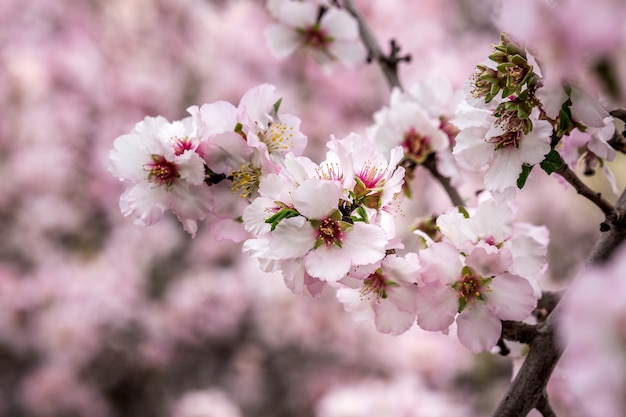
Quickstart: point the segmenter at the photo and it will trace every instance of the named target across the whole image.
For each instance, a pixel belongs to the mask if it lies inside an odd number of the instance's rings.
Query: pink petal
[[[376,329],[380,332],[390,334],[394,336],[400,335],[410,329],[415,321],[415,314],[411,312],[400,311],[395,305],[387,300],[384,300],[379,303],[374,303],[373,306],[375,313],[375,321]]]
[[[335,8],[330,8],[322,17],[320,24],[320,27],[325,30],[327,35],[330,36],[336,40],[347,40],[349,41],[358,39],[359,35],[358,23],[348,12]]]
[[[327,248],[324,245],[316,250],[313,250],[306,255],[305,260],[305,269],[311,276],[326,281],[334,282],[344,278],[349,272],[351,265],[350,259],[346,255],[341,248],[334,246]]]
[[[459,308],[458,299],[454,290],[448,285],[436,281],[419,288],[416,298],[416,303],[417,323],[422,329],[432,331],[446,331],[453,322]]]
[[[491,292],[488,293],[487,302],[494,316],[502,320],[524,320],[529,316],[536,306],[537,302],[533,288],[529,281],[521,277],[507,273],[496,276],[489,285]]]
[[[301,216],[282,220],[275,229],[270,243],[270,248],[272,253],[276,259],[284,259],[297,258],[303,256],[313,248],[316,239],[315,232],[308,221]]]
[[[276,23],[270,25],[265,29],[264,34],[265,37],[270,50],[275,57],[281,59],[286,57],[293,53],[300,44],[299,34],[292,28]]]
[[[358,222],[347,232],[343,242],[343,251],[350,260],[353,265],[364,265],[377,262],[385,257],[386,246],[388,242],[388,238],[386,232],[380,227],[375,225]]]
[[[488,350],[495,346],[501,335],[501,321],[492,315],[486,305],[481,302],[477,302],[466,307],[457,318],[457,335],[462,344],[474,353],[478,353],[482,351]]]
[[[292,197],[294,206],[301,214],[309,219],[326,219],[332,211],[337,209],[342,193],[340,185],[333,181],[328,181],[316,179],[312,179],[306,181],[299,187],[292,192]]]

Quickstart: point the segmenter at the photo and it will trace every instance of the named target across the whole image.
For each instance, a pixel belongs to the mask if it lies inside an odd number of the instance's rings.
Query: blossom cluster
[[[502,192],[509,188],[522,188],[533,167],[538,165],[549,174],[559,169],[564,162],[575,166],[581,153],[590,174],[596,165],[604,166],[603,160],[612,161],[615,157],[615,152],[607,142],[615,131],[611,118],[598,100],[572,82],[556,82],[552,79],[543,77],[534,57],[508,35],[502,33],[500,43],[485,63],[477,66],[475,72],[465,85],[466,101],[459,106],[453,123],[461,130],[457,137],[457,144],[453,152],[457,161],[463,167],[476,170],[485,170],[484,185],[490,191]],[[604,169],[613,183],[611,174]]]
[[[300,119],[288,114],[278,114],[280,101],[273,98],[274,87],[264,84],[250,90],[244,95],[237,107],[228,102],[221,101],[188,108],[189,116],[182,120],[171,122],[162,117],[147,117],[135,126],[132,132],[118,137],[110,156],[110,172],[130,185],[120,198],[120,207],[123,214],[132,218],[135,224],[146,226],[154,224],[161,220],[166,210],[171,210],[190,234],[195,236],[198,221],[210,215],[214,217],[219,237],[223,228],[236,236],[236,225],[231,224],[241,215],[237,200],[255,196],[261,176],[278,171],[286,153],[298,155],[306,146],[306,137],[299,131]],[[227,193],[222,187],[210,188],[206,186],[216,184],[226,179],[230,182]]]
[[[248,234],[242,251],[257,259],[265,272],[280,271],[289,289],[298,294],[317,296],[328,286],[336,290],[337,297],[357,319],[373,319],[378,331],[399,335],[416,323],[425,330],[446,332],[456,317],[459,337],[463,345],[476,352],[492,348],[500,338],[501,320],[524,320],[533,311],[539,293],[534,278],[545,267],[546,230],[513,222],[513,212],[508,201],[497,195],[480,203],[476,209],[446,212],[436,220],[440,235],[436,241],[426,237],[428,247],[418,252],[407,251],[396,235],[397,218],[402,217],[403,186],[406,172],[401,162],[419,163],[437,151],[449,155],[450,136],[446,135],[446,110],[433,108],[430,115],[417,100],[427,95],[438,96],[436,86],[443,86],[442,103],[449,102],[451,89],[435,81],[415,86],[415,98],[406,98],[396,90],[391,107],[378,113],[378,124],[371,129],[373,137],[385,137],[382,151],[369,139],[353,133],[342,139],[331,137],[325,159],[318,164],[302,154],[306,139],[299,131],[299,118],[278,112],[280,101],[273,98],[273,86],[261,85],[246,92],[237,107],[225,101],[189,107],[190,117],[171,123],[160,117],[144,119],[131,133],[118,138],[111,153],[111,172],[132,183],[120,200],[123,213],[144,226],[159,221],[165,209],[171,209],[193,236],[197,230],[197,220],[217,211],[216,199],[230,198],[243,202],[241,211],[230,211],[230,221],[239,220]],[[391,148],[388,143],[398,137],[404,141]],[[228,193],[219,190],[227,183]]]

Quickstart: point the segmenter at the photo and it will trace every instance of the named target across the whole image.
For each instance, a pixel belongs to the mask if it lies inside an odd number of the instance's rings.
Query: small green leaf
[[[284,219],[298,216],[301,214],[297,210],[290,208],[283,208],[273,215],[265,220],[265,223],[271,224],[271,231],[274,231],[278,224]]]
[[[279,110],[280,106],[282,102],[282,98],[279,98],[273,105],[273,109],[275,114],[277,114]]]
[[[520,190],[521,189],[523,188],[532,169],[534,165],[524,164],[522,166],[522,171],[519,176],[517,180],[517,186]]]
[[[459,307],[458,312],[461,313],[465,308],[467,304],[467,300],[465,297],[461,296],[460,298],[459,296]]]
[[[540,164],[541,168],[549,175],[554,172],[558,170],[563,165],[563,161],[560,155],[557,151],[553,149],[546,155],[544,160]]]

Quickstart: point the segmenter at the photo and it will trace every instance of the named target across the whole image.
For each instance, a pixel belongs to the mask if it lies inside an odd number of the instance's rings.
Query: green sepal
[[[520,190],[521,189],[523,188],[532,169],[534,165],[524,164],[522,166],[522,170],[517,180],[517,186]]]
[[[299,216],[300,214],[296,209],[286,207],[288,208],[283,208],[270,217],[265,219],[265,223],[271,224],[271,231],[274,231],[278,224],[284,219]]]
[[[357,215],[355,216],[351,216],[352,220],[356,222],[358,221],[366,223],[369,223],[369,221],[366,210],[363,206],[359,206],[356,210]]]
[[[553,149],[546,155],[544,160],[540,164],[541,168],[549,175],[554,172],[560,169],[564,163],[560,155],[557,151]]]
[[[575,127],[571,117],[571,109],[569,104],[569,100],[563,104],[558,117],[557,134],[558,137],[562,137],[569,134]]]
[[[282,98],[281,96],[273,105],[273,109],[275,114],[277,114],[279,110],[280,106],[282,102]]]
[[[467,265],[462,268],[461,275],[465,277],[466,276],[473,275],[474,273],[474,271]]]
[[[458,312],[460,313],[464,310],[466,306],[468,301],[467,300],[465,297],[461,296],[460,298],[459,296],[459,307]]]
[[[464,206],[458,206],[457,208],[460,214],[461,213],[466,219],[470,217],[469,213]]]
[[[248,139],[246,137],[246,135],[243,131],[243,126],[240,122],[235,125],[234,132],[238,134],[244,138],[244,139]]]

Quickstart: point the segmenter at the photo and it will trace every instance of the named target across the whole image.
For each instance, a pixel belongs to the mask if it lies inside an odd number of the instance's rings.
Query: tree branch
[[[537,326],[529,324],[523,322],[511,321],[502,321],[502,338],[508,340],[528,344],[532,343],[537,334]]]
[[[358,22],[360,36],[364,44],[368,50],[368,59],[377,62],[383,73],[391,90],[395,87],[402,89],[401,83],[398,75],[397,66],[399,62],[411,60],[408,56],[402,57],[398,56],[399,48],[395,42],[391,40],[391,51],[389,55],[384,54],[373,33],[355,4],[354,0],[343,0],[345,8],[355,17]]]
[[[465,203],[455,187],[451,185],[449,178],[445,177],[438,171],[437,167],[436,160],[433,152],[426,160],[423,164],[424,167],[430,171],[433,176],[442,186],[448,195],[451,201],[454,206],[463,206]]]
[[[537,408],[544,416],[549,417],[554,415],[545,397],[545,389],[553,370],[563,351],[564,346],[557,336],[557,329],[563,304],[557,301],[553,311],[548,316],[545,322],[537,326],[537,334],[531,342],[529,352],[520,370],[511,384],[503,398],[492,415],[494,417],[526,416],[532,408]],[[616,211],[619,215],[610,230],[601,234],[587,260],[586,265],[599,265],[605,263],[617,249],[626,239],[626,224],[623,220],[626,212],[626,189],[618,200]]]
[[[583,196],[596,205],[606,216],[605,221],[601,223],[600,230],[604,232],[609,230],[612,224],[616,223],[620,220],[618,212],[612,204],[602,197],[601,193],[596,192],[583,183],[573,171],[569,167],[566,163],[563,163],[559,169],[555,171],[555,172],[563,177],[569,184],[573,186],[577,193]]]
[[[403,89],[398,75],[398,63],[410,61],[410,55],[399,56],[400,48],[394,40],[390,41],[391,50],[388,56],[384,54],[380,46],[373,33],[355,4],[354,0],[343,0],[344,6],[358,21],[360,36],[369,53],[369,59],[378,63],[388,84],[391,89],[396,88]],[[442,176],[437,169],[436,161],[432,156],[423,164],[440,183],[443,187],[448,195],[453,205],[458,206],[462,206],[464,202],[456,188],[451,185],[449,178]]]

